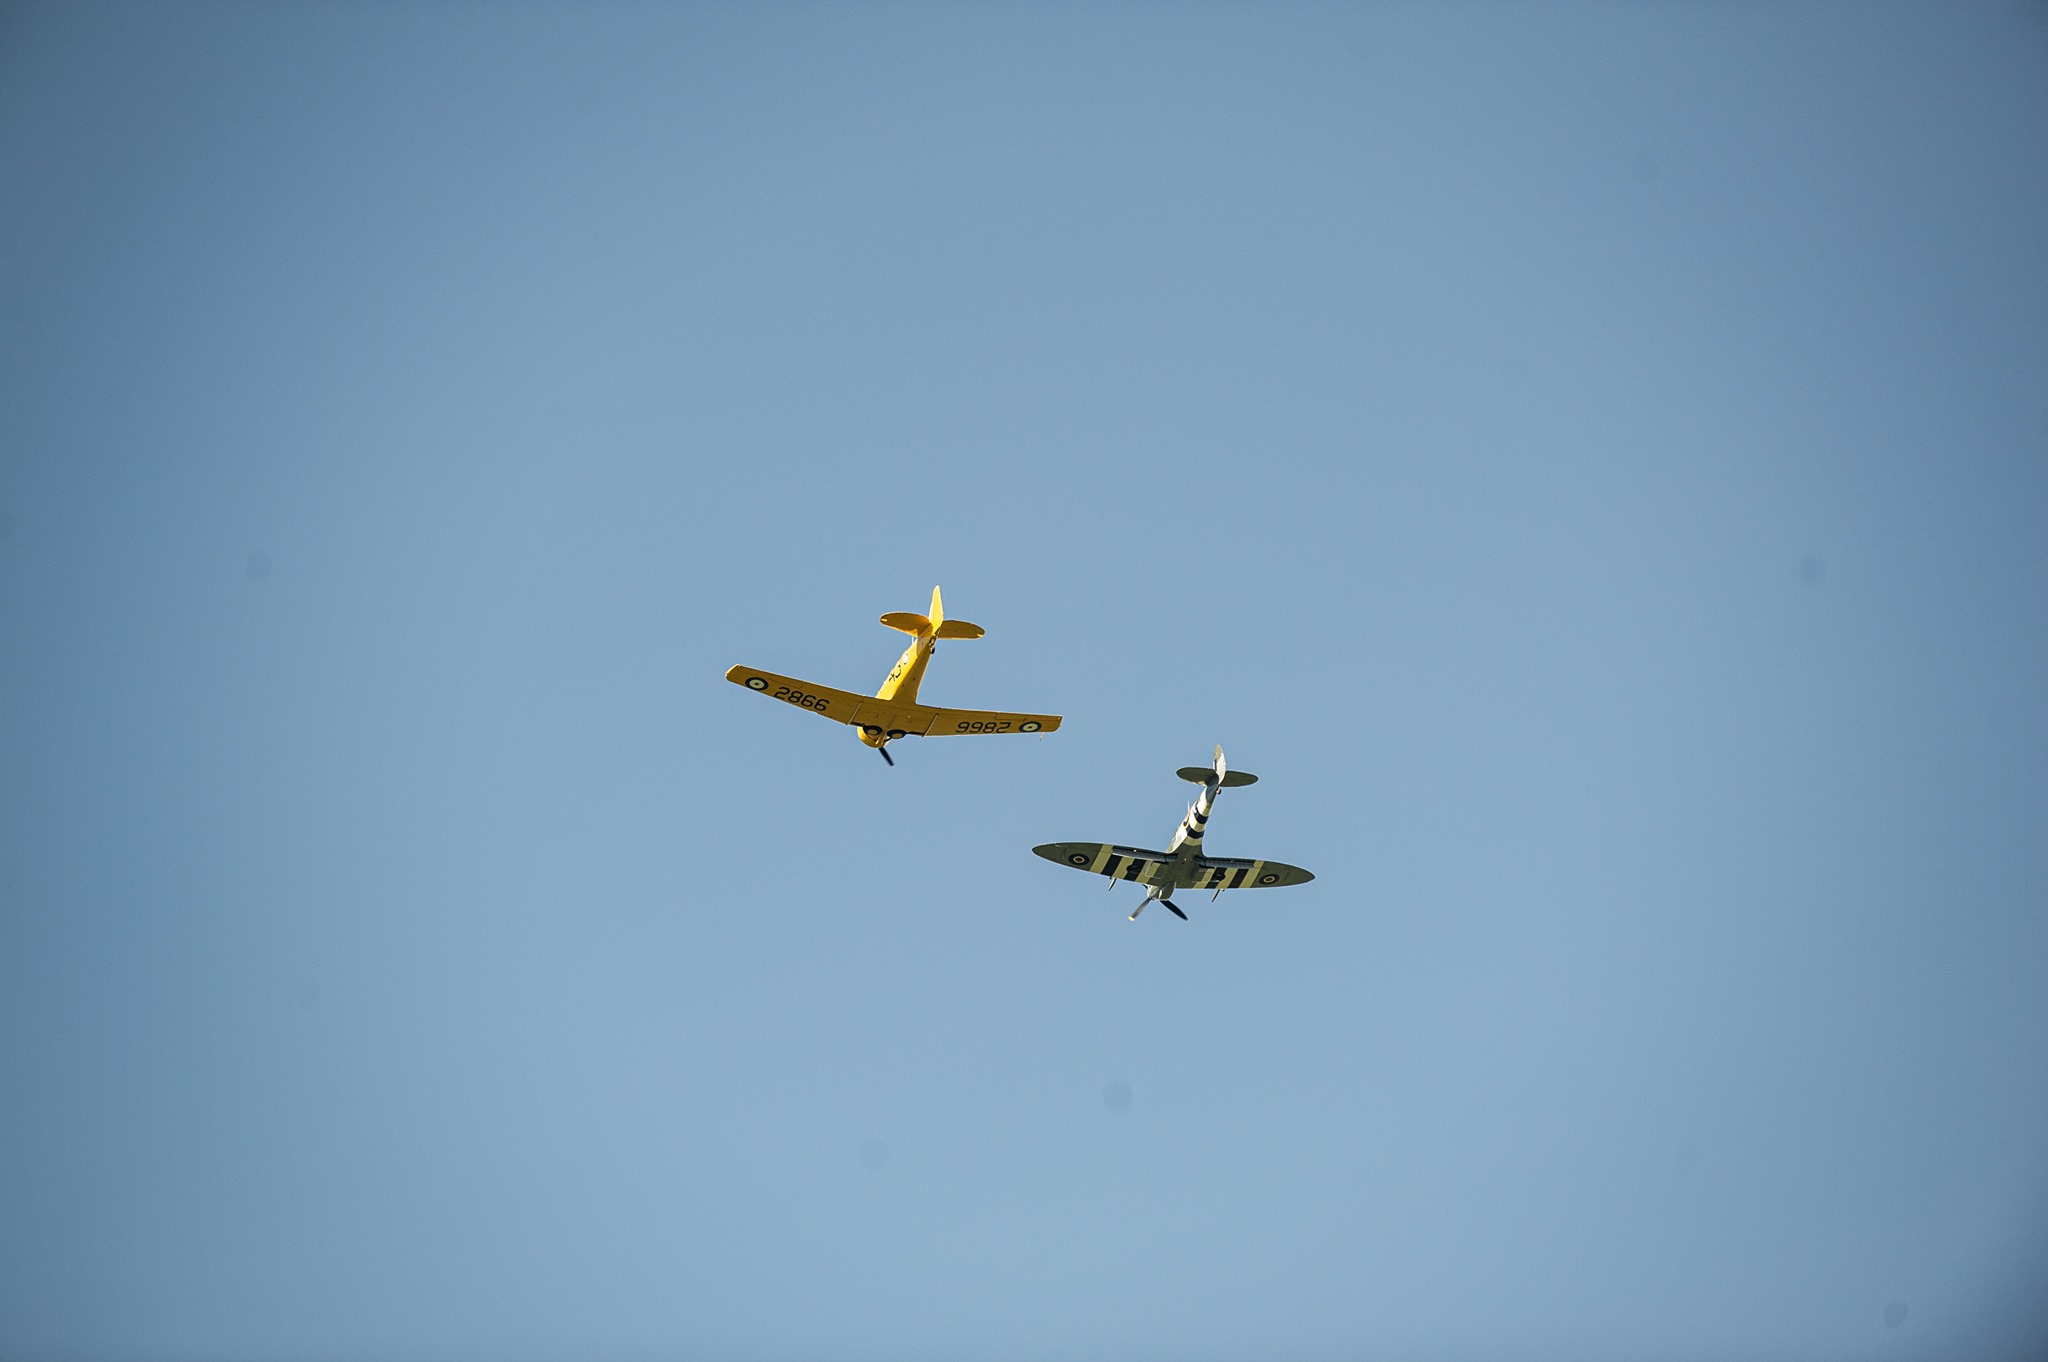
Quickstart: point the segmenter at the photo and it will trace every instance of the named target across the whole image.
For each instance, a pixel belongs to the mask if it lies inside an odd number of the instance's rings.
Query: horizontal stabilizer
[[[931,621],[927,616],[906,612],[890,612],[880,616],[880,622],[891,629],[921,637],[932,633]],[[942,620],[938,626],[935,637],[941,639],[970,639],[982,637],[986,632],[981,626],[961,620]]]
[[[1185,767],[1178,770],[1176,774],[1182,779],[1197,784],[1216,784],[1215,772],[1211,768],[1201,767]],[[1257,776],[1241,771],[1227,771],[1220,784],[1224,787],[1236,787],[1248,785],[1256,782]]]

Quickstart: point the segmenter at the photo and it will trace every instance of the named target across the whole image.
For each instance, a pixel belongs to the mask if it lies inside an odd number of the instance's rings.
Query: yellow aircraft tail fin
[[[935,638],[944,639],[970,639],[984,636],[985,630],[980,626],[964,621],[945,619],[940,589],[935,584],[929,614],[929,620]]]
[[[935,586],[928,616],[906,612],[891,612],[880,616],[880,622],[889,628],[915,636],[930,636],[941,639],[971,639],[983,636],[985,631],[982,627],[965,621],[945,619],[940,589]]]

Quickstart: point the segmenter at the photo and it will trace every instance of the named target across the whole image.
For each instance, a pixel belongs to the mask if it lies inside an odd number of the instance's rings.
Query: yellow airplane
[[[885,746],[902,737],[1052,732],[1060,727],[1063,716],[935,708],[917,703],[918,691],[938,639],[979,639],[985,632],[979,625],[944,618],[940,590],[935,586],[928,615],[893,612],[880,616],[881,624],[914,637],[873,698],[740,665],[726,672],[727,680],[838,722],[855,725],[859,741],[877,750],[889,765],[895,765]]]
[[[1055,843],[1033,847],[1035,855],[1067,866],[1110,877],[1112,890],[1120,879],[1147,886],[1147,895],[1130,915],[1132,921],[1155,899],[1185,922],[1187,915],[1170,898],[1175,888],[1215,889],[1212,901],[1225,889],[1281,887],[1306,883],[1316,878],[1309,871],[1276,861],[1212,857],[1204,854],[1203,835],[1219,788],[1249,785],[1257,780],[1249,773],[1229,771],[1219,744],[1211,768],[1180,768],[1178,777],[1203,786],[1202,792],[1184,817],[1167,852],[1111,844]]]

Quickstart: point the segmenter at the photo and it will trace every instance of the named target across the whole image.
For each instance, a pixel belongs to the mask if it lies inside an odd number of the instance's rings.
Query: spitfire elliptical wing
[[[1161,869],[1171,863],[1172,858],[1167,853],[1106,843],[1053,843],[1033,848],[1035,854],[1045,859],[1110,878],[1151,885]]]
[[[1285,887],[1308,882],[1314,879],[1313,874],[1301,868],[1274,861],[1202,857],[1195,862],[1200,876],[1188,887],[1200,890],[1278,887]]]

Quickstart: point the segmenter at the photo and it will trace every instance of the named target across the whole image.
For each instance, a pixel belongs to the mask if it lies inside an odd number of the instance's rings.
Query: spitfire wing
[[[842,723],[852,723],[867,697],[741,665],[731,668],[726,674],[726,679],[754,691]]]
[[[1301,868],[1274,861],[1203,856],[1196,859],[1197,878],[1189,889],[1202,890],[1271,887],[1282,887],[1305,883],[1314,879],[1313,874]]]
[[[1112,878],[1151,884],[1157,874],[1170,860],[1166,853],[1121,845],[1088,843],[1054,843],[1033,847],[1035,854],[1051,861]]]

